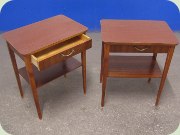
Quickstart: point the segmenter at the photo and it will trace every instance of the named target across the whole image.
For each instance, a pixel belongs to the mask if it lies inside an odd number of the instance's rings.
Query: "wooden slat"
[[[71,58],[67,59],[67,60],[54,65],[47,69],[46,70],[40,71],[34,66],[33,67],[34,74],[35,76],[35,80],[37,87],[39,87],[65,74],[81,66],[81,63],[74,58]],[[19,68],[19,72],[22,77],[28,82],[29,82],[26,70],[26,68],[24,67],[20,69]]]
[[[116,77],[133,78],[160,78],[162,75],[159,67],[157,62],[153,60],[154,59],[150,56],[110,56],[109,65],[109,69],[108,76],[111,77]]]

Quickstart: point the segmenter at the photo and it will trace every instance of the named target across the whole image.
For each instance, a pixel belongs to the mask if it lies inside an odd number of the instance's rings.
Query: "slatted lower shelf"
[[[154,61],[152,56],[110,56],[109,62],[109,66],[108,75],[110,77],[116,77],[133,78],[161,78],[162,74],[160,69],[156,60],[155,59]]]
[[[59,77],[77,68],[81,66],[81,63],[77,60],[74,58],[70,58],[66,60],[52,66],[45,70],[39,71],[34,65],[33,68],[35,78],[36,86],[39,87]],[[26,68],[24,67],[20,69],[19,68],[19,73],[29,84],[28,74],[27,76]]]

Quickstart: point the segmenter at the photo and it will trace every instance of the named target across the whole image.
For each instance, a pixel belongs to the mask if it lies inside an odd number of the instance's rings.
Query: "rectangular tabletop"
[[[167,24],[167,23],[163,21],[159,21],[131,20],[102,20],[101,23],[101,27],[102,41],[106,43],[114,44],[133,45],[177,45],[178,43],[178,41],[174,34]]]
[[[82,25],[63,15],[59,15],[54,17],[37,22],[20,28],[4,33],[3,36],[6,40],[6,41],[12,45],[14,49],[18,51],[20,54],[24,55],[31,54],[35,52],[39,51],[53,45],[53,44],[61,42],[65,40],[81,34],[87,31],[87,27],[86,27]]]

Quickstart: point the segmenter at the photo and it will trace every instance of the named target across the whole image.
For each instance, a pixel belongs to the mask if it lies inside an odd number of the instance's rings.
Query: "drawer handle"
[[[66,57],[71,55],[76,51],[72,50],[69,54],[65,55],[66,54],[60,54],[64,57]]]
[[[134,47],[135,49],[141,52],[142,52],[148,49],[149,48],[146,48],[140,49],[135,46]]]

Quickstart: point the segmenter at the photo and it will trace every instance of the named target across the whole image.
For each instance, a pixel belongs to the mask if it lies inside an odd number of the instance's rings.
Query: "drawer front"
[[[68,58],[73,56],[79,53],[92,47],[92,39],[91,39],[87,36],[83,34],[82,35],[75,37],[61,43],[55,45],[51,47],[44,50],[38,52],[32,55],[31,56],[31,61],[38,69],[39,70],[43,70],[51,66],[60,62],[61,61],[68,59]]]
[[[135,46],[131,45],[127,46],[129,45],[111,45],[110,48],[110,52],[122,52],[137,53],[167,53],[169,48],[168,46],[156,46],[158,45],[154,46],[150,45],[152,46],[145,45],[147,46],[139,45]]]
[[[83,51],[88,49],[91,48],[92,44],[91,42],[93,41],[86,41],[88,42],[79,45],[75,47],[65,51],[61,53],[55,55],[47,59],[45,59],[39,62],[39,70],[42,70],[47,68],[50,67],[50,66],[60,62],[61,61],[62,61],[69,58],[70,57],[71,57],[82,52]]]

